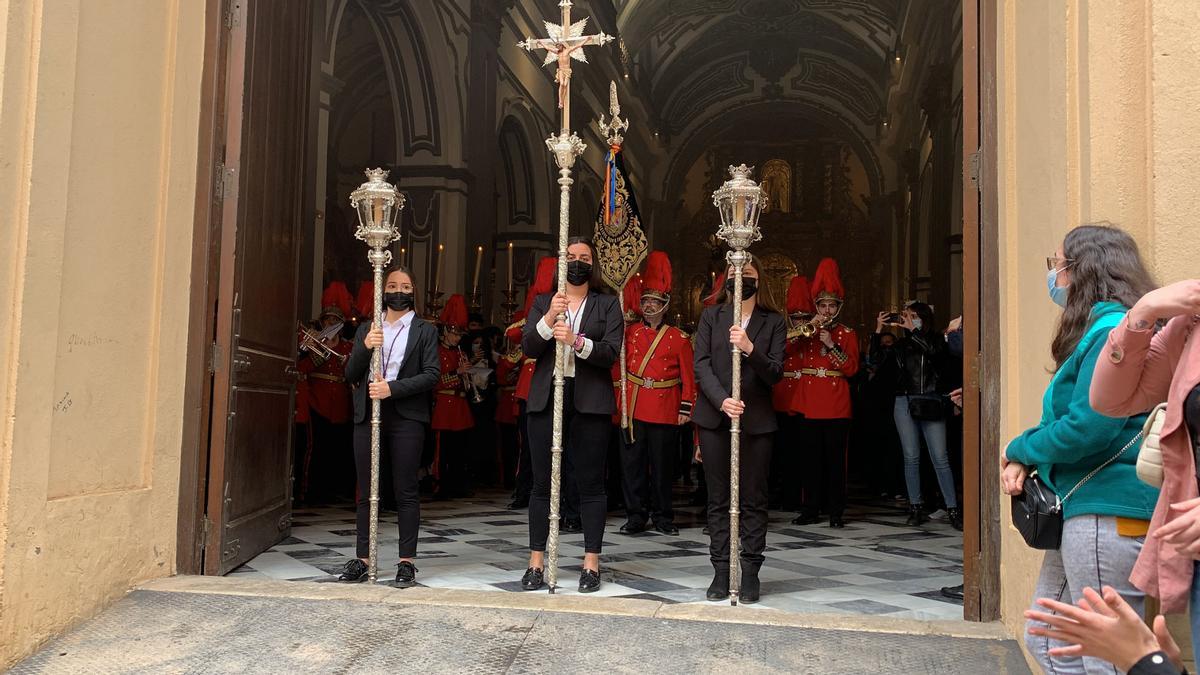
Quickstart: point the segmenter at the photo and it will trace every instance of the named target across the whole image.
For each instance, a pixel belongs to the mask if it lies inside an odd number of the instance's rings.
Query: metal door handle
[[[300,372],[295,365],[289,364],[284,367],[284,373],[289,376],[293,378],[299,378]]]
[[[249,369],[251,365],[251,361],[249,357],[242,354],[237,354],[232,360],[233,368],[235,372],[243,372]]]

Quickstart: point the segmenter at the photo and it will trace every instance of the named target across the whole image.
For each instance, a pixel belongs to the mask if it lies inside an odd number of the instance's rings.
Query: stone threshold
[[[920,620],[858,615],[789,612],[762,607],[744,606],[733,607],[726,604],[673,604],[644,599],[612,597],[588,597],[577,595],[552,595],[545,591],[514,593],[417,587],[403,590],[383,585],[324,583],[182,575],[151,580],[138,585],[134,589],[147,591],[381,603],[386,604],[488,608],[604,615],[832,630],[999,640],[1012,640],[1011,636],[1000,622],[981,623],[950,620]]]

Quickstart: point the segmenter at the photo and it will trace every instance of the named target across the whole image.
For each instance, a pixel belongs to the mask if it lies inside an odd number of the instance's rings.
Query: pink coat
[[[1101,414],[1120,417],[1146,412],[1165,399],[1168,404],[1161,440],[1164,470],[1164,481],[1150,527],[1151,533],[1171,519],[1169,505],[1198,496],[1196,466],[1187,427],[1183,422],[1183,403],[1188,394],[1200,381],[1200,339],[1190,339],[1196,320],[1189,315],[1172,319],[1158,334],[1131,329],[1124,321],[1110,333],[1105,354],[1097,361],[1090,389],[1090,405]],[[1193,574],[1193,559],[1180,554],[1170,545],[1148,536],[1131,575],[1131,582],[1145,593],[1159,598],[1164,612],[1179,613],[1186,611]]]

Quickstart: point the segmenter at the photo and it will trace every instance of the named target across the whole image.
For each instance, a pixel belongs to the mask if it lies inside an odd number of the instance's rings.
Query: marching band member
[[[772,404],[772,388],[782,377],[786,330],[783,317],[759,285],[760,262],[752,255],[744,268],[742,298],[733,298],[732,270],[728,270],[718,304],[703,311],[696,333],[695,373],[699,391],[693,417],[699,433],[708,491],[707,515],[710,534],[710,558],[716,574],[705,596],[710,600],[723,600],[729,594],[730,419],[741,417],[740,488],[741,600],[748,604],[759,601],[760,589],[758,573],[764,558],[768,517],[768,478],[773,439],[777,426]],[[742,351],[741,401],[731,399],[732,349],[735,343]],[[742,325],[733,325],[733,302],[742,302]]]
[[[846,493],[846,455],[850,421],[852,414],[849,378],[857,372],[859,360],[858,340],[854,330],[835,321],[844,304],[845,293],[836,261],[826,257],[819,264],[813,279],[811,291],[820,326],[813,339],[808,340],[803,351],[799,394],[804,406],[804,467],[801,473],[803,492],[801,514],[793,523],[806,524],[817,522],[822,508],[828,513],[830,528],[843,528]]]
[[[466,497],[470,492],[470,432],[475,424],[467,398],[467,371],[470,366],[468,359],[458,346],[467,328],[468,318],[465,300],[461,294],[453,294],[448,298],[439,318],[441,326],[441,336],[439,347],[440,378],[435,391],[431,428],[437,436],[438,498]]]
[[[528,425],[527,402],[537,360],[529,358],[522,349],[522,360],[514,394],[518,407],[518,426],[521,444],[517,475],[513,498],[507,508],[520,510],[528,507],[533,484],[533,473]],[[524,317],[518,321],[522,335],[534,299],[539,295],[550,292],[554,287],[557,262],[557,257],[544,257],[539,260],[534,277],[526,294],[525,305],[521,313]],[[519,334],[517,341],[523,339]]]
[[[795,443],[801,436],[804,405],[800,383],[800,370],[805,346],[812,337],[803,333],[811,328],[811,320],[816,311],[813,306],[807,276],[797,275],[791,279],[787,293],[786,306],[789,322],[783,367],[783,377],[773,390],[773,402],[780,431],[776,438],[776,446],[772,459],[771,482],[771,501],[786,509],[792,508],[798,501],[795,486],[799,479],[799,462]]]
[[[505,331],[506,349],[498,358],[496,364],[497,403],[494,418],[499,430],[501,449],[503,485],[506,488],[515,488],[520,452],[520,435],[518,431],[518,402],[515,396],[516,386],[519,378],[524,356],[520,348],[521,331],[524,323],[524,311],[514,314],[514,322]]]
[[[693,350],[687,335],[678,328],[664,324],[664,318],[669,303],[672,278],[670,261],[665,253],[654,250],[647,259],[640,301],[643,320],[629,326],[625,333],[627,360],[627,404],[631,427],[631,443],[622,443],[622,461],[627,522],[620,530],[631,534],[645,530],[649,515],[657,532],[677,536],[678,528],[673,524],[672,487],[675,475],[675,458],[678,453],[680,426],[690,421],[696,390],[693,366]]]
[[[339,337],[345,317],[337,306],[329,306],[323,310],[318,320],[321,327],[322,343],[331,351],[328,355],[309,349],[297,365],[307,384],[307,398],[310,408],[312,450],[306,466],[302,467],[308,490],[304,495],[310,503],[319,503],[333,497],[353,495],[353,477],[345,458],[346,451],[351,444],[351,431],[350,424],[353,412],[350,389],[345,378],[345,363],[352,351],[352,343]],[[316,487],[311,480],[314,476],[322,478]]]
[[[430,393],[439,381],[439,366],[437,328],[415,315],[414,306],[415,289],[411,275],[405,268],[396,266],[387,272],[383,298],[386,310],[382,327],[364,323],[358,329],[351,354],[346,365],[346,377],[354,386],[354,454],[357,479],[356,522],[356,557],[347,563],[339,577],[342,582],[358,582],[367,579],[369,547],[371,448],[370,399],[381,400],[380,452],[390,456],[393,488],[398,512],[399,556],[396,584],[401,587],[413,587],[417,570],[412,561],[416,554],[420,514],[417,473],[424,446],[426,427],[430,420]],[[382,349],[383,373],[368,383],[372,349]]]
[[[585,553],[578,591],[593,592],[600,588],[599,564],[607,507],[605,492],[605,458],[612,429],[611,416],[616,407],[610,375],[611,364],[618,358],[623,326],[617,298],[600,293],[594,267],[596,256],[594,247],[587,239],[573,238],[567,248],[567,285],[554,294],[542,294],[535,299],[524,329],[522,344],[524,352],[536,362],[528,403],[529,425],[534,474],[534,483],[529,512],[530,555],[528,568],[522,579],[523,590],[539,589],[544,583],[544,556],[549,529],[552,420],[555,410],[551,401],[556,357],[556,342],[567,346],[562,416],[564,463],[569,457],[580,496]]]

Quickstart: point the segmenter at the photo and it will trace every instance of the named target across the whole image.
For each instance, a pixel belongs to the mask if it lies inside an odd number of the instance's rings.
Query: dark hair
[[[1071,356],[1091,322],[1092,309],[1097,302],[1110,301],[1130,308],[1144,295],[1156,287],[1140,256],[1136,241],[1125,231],[1105,221],[1082,225],[1069,231],[1063,241],[1063,255],[1068,261],[1071,277],[1066,306],[1059,319],[1051,350],[1057,369]]]
[[[590,290],[595,291],[606,292],[608,289],[604,283],[600,274],[600,262],[596,247],[590,238],[582,236],[574,236],[569,238],[567,248],[576,244],[583,244],[589,247],[592,259],[592,264],[591,275],[588,284]]]
[[[922,323],[921,329],[915,332],[924,333],[930,333],[935,331],[935,318],[933,310],[931,306],[923,302],[918,302],[909,303],[906,308],[916,314]]]
[[[763,276],[765,272],[760,260],[753,253],[748,253],[749,258],[746,265],[753,266],[759,275],[759,280],[756,293],[756,305],[775,313],[783,314],[783,312],[774,301],[768,284]],[[717,290],[716,304],[722,304],[731,301],[730,294],[726,292],[724,283]],[[726,279],[733,278],[728,275],[730,266],[726,266]]]

